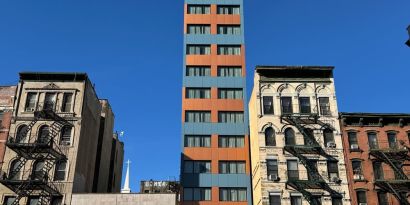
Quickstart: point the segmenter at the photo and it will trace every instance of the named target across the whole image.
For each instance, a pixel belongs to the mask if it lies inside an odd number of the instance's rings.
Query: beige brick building
[[[251,144],[251,157],[253,200],[253,205],[305,205],[310,204],[317,205],[321,204],[328,205],[345,205],[350,204],[350,200],[338,115],[333,75],[333,67],[289,66],[260,66],[256,68],[254,79],[254,86],[249,105]]]
[[[17,87],[17,91],[9,137],[7,141],[4,162],[1,166],[0,191],[0,202],[4,204],[71,204],[72,193],[106,192],[111,189],[116,190],[108,187],[115,177],[117,184],[121,179],[121,172],[114,176],[109,174],[110,170],[122,169],[122,163],[111,163],[113,154],[121,155],[116,158],[122,160],[123,148],[122,143],[112,151],[114,142],[119,140],[113,137],[113,114],[108,102],[99,100],[91,82],[86,73],[20,73],[20,80]],[[94,181],[99,178],[103,179],[100,184]],[[111,150],[108,154],[100,150]],[[121,168],[111,167],[115,165]]]

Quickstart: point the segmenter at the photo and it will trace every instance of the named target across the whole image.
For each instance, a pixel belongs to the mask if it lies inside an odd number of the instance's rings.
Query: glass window
[[[71,110],[72,105],[73,95],[72,93],[64,93],[63,100],[62,108],[61,111],[64,112],[70,112]]]
[[[65,161],[58,161],[56,164],[54,176],[54,180],[57,181],[64,181],[66,176],[66,172],[67,162]]]
[[[219,88],[218,91],[218,98],[221,99],[243,99],[243,90],[240,88]]]
[[[218,67],[218,76],[221,77],[242,77],[242,68],[240,67],[230,66],[232,67]]]
[[[327,97],[320,97],[319,100],[320,114],[323,115],[328,116],[326,115],[331,115],[330,109],[329,98]]]
[[[61,145],[67,145],[67,146],[71,144],[71,137],[72,131],[72,127],[68,126],[64,126],[62,129],[61,133],[60,144]]]
[[[218,112],[218,122],[221,123],[243,123],[244,121],[244,116],[243,112],[231,112],[221,111],[223,112]]]
[[[217,14],[230,15],[239,15],[240,13],[240,6],[238,5],[218,5],[217,10]]]
[[[218,55],[241,55],[241,46],[239,45],[234,45],[230,46],[224,45],[218,45]]]
[[[357,180],[361,180],[365,179],[363,177],[363,172],[362,168],[361,161],[357,160],[353,160],[352,163],[352,168],[354,176],[354,179]]]
[[[332,205],[343,205],[343,203],[342,198],[340,198],[332,197]]]
[[[20,179],[21,171],[20,163],[22,163],[17,159],[16,159],[12,161],[10,165],[9,174],[9,178],[13,180],[17,180]]]
[[[273,96],[263,96],[263,110],[264,114],[274,114],[273,105]]]
[[[247,192],[246,188],[220,188],[219,191],[220,192],[219,197],[220,197],[220,201],[246,201],[247,199]]]
[[[291,196],[291,205],[302,205],[302,197],[300,196]]]
[[[211,33],[211,29],[210,25],[188,25],[187,28],[187,34],[209,34]]]
[[[397,147],[397,142],[396,133],[391,132],[387,134],[388,138],[389,148],[394,149],[398,148]]]
[[[327,164],[328,174],[330,181],[335,182],[336,178],[338,179],[336,180],[339,180],[338,163],[337,161],[328,161]]]
[[[210,45],[187,45],[186,55],[210,55],[211,53],[211,49]]]
[[[245,174],[245,162],[241,161],[220,161],[219,164],[219,173],[222,174]]]
[[[381,162],[373,162],[373,171],[375,180],[380,180],[384,179],[384,175],[382,166]]]
[[[293,130],[294,129],[288,128],[285,131],[285,144],[288,145],[296,145],[295,134]]]
[[[25,141],[27,134],[29,130],[28,131],[28,126],[26,125],[22,125],[18,128],[16,136],[16,142],[21,143]]]
[[[206,123],[211,122],[211,112],[207,111],[186,111],[185,118],[185,122],[195,122]]]
[[[16,199],[16,197],[12,196],[6,196],[5,195],[3,204],[6,205],[12,205],[13,203]]]
[[[298,164],[297,160],[288,160],[287,162],[288,178],[289,179],[296,180],[300,179],[299,178]]]
[[[281,102],[282,114],[289,114],[293,113],[292,102],[292,98],[290,97],[281,97]]]
[[[366,192],[364,191],[356,191],[358,203],[360,204],[361,203],[367,203],[367,201]]]
[[[267,166],[267,170],[268,180],[276,180],[276,179],[278,176],[278,164],[277,160],[267,160],[266,162]]]
[[[240,25],[218,25],[217,32],[218,30],[218,34],[229,35],[240,35],[241,33],[241,29]]]
[[[211,162],[209,161],[193,161],[187,160],[185,161],[184,162],[184,173],[197,173],[195,174],[202,173],[210,173],[211,171]]]
[[[25,107],[25,111],[30,112],[31,112],[35,111],[37,99],[37,93],[29,92],[28,94],[27,92],[27,97]]]
[[[308,97],[299,97],[299,103],[300,113],[305,114],[310,114],[311,112],[310,98]]]
[[[39,197],[35,197],[31,196],[28,198],[28,203],[26,204],[31,205],[38,205],[39,203]]]
[[[219,136],[218,141],[219,141],[218,143],[220,148],[240,148],[244,147],[244,136]]]
[[[187,99],[210,99],[211,97],[211,89],[209,88],[186,88],[186,92],[185,94]]]
[[[53,110],[55,109],[56,97],[56,93],[46,93],[44,103],[43,109],[46,110]]]
[[[187,13],[190,14],[210,14],[211,12],[210,5],[188,5]]]
[[[44,166],[45,162],[46,161],[40,160],[39,160],[35,162],[33,166],[33,171],[32,173],[34,178],[37,179],[42,179],[43,177],[43,172],[42,170]]]
[[[62,205],[62,197],[53,197],[51,204],[52,205]]]
[[[211,147],[211,136],[207,135],[186,135],[185,138],[185,147]]]
[[[383,192],[379,192],[377,193],[378,197],[378,203],[379,201],[378,205],[389,205],[387,195],[387,193]]]
[[[269,205],[281,205],[281,196],[279,195],[270,195],[269,198]]]
[[[267,129],[266,127],[265,134],[265,145],[268,146],[276,146],[276,142],[275,133],[274,129],[272,127],[268,127]]]
[[[332,130],[328,129],[325,129],[323,132],[324,138],[324,142],[326,146],[326,147],[330,147],[335,148],[336,146],[334,138],[334,134]]]
[[[39,143],[48,143],[48,141],[50,138],[49,126],[45,125],[43,126],[39,129],[38,140]]]
[[[368,133],[368,141],[370,149],[378,149],[378,144],[377,137],[376,133],[371,132],[373,133]]]
[[[210,201],[211,199],[211,188],[184,188],[184,194],[183,192],[184,197],[184,201]]]
[[[355,132],[348,132],[348,139],[350,147],[351,150],[355,150],[359,149],[357,138],[357,133]]]
[[[210,76],[211,74],[211,68],[208,66],[187,66],[186,71],[186,76],[194,77],[195,76]]]

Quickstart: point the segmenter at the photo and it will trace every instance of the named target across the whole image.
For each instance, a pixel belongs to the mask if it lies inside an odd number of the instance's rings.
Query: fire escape
[[[312,131],[311,133],[307,127],[318,127],[317,130],[329,129],[334,130],[334,128],[331,124],[319,119],[318,114],[302,114],[290,113],[281,115],[281,120],[292,126],[296,127],[299,132],[304,136],[304,145],[290,144],[286,144],[284,148],[285,151],[297,157],[307,170],[308,176],[308,180],[299,179],[299,177],[294,178],[289,176],[285,186],[289,186],[300,192],[311,205],[320,205],[321,203],[312,191],[320,189],[328,192],[331,197],[342,198],[342,194],[331,188],[319,172],[316,164],[316,160],[309,159],[308,156],[317,155],[325,157],[329,161],[337,162],[338,160],[327,153],[317,141]]]
[[[379,148],[378,146],[370,148],[369,157],[372,156],[374,161],[379,162],[386,163],[391,168],[393,172],[392,176],[384,177],[382,173],[375,177],[375,186],[386,192],[394,195],[399,202],[403,205],[410,205],[406,195],[410,193],[410,182],[409,178],[403,170],[402,168],[406,160],[410,160],[409,151],[409,147],[404,144],[404,142],[401,142],[401,145],[393,144],[389,143],[389,148]]]
[[[43,108],[39,111],[34,111],[34,118],[25,131],[15,136],[10,136],[5,145],[16,153],[17,166],[15,167],[7,173],[2,171],[0,178],[0,183],[7,187],[17,195],[12,205],[18,205],[21,199],[25,197],[38,197],[38,205],[49,205],[54,197],[59,197],[63,196],[60,192],[62,183],[54,182],[50,174],[51,169],[55,166],[57,162],[67,160],[67,149],[57,143],[61,130],[65,126],[73,126],[69,122],[55,113],[54,108],[54,102],[52,106],[42,106]],[[29,132],[39,120],[48,121],[52,121],[47,133],[41,137],[29,137],[28,140],[25,140]],[[23,169],[29,160],[35,163],[41,163],[42,166],[36,169],[32,168],[29,172]]]

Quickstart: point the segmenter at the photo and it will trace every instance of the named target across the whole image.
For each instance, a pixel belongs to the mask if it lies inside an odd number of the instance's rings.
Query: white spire
[[[125,180],[123,190],[122,188],[121,193],[131,193],[130,187],[129,184],[129,173],[130,163],[131,163],[129,159],[126,163],[127,164],[127,168]]]

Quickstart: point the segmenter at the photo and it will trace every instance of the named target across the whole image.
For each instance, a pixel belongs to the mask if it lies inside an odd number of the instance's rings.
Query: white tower
[[[131,193],[130,187],[129,184],[129,173],[130,163],[131,163],[129,159],[126,163],[127,164],[127,168],[125,180],[123,190],[122,188],[121,193]]]

